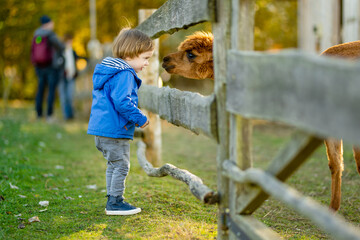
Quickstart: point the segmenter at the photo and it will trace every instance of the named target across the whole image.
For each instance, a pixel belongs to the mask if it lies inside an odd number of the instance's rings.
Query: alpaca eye
[[[192,54],[191,52],[187,52],[187,58],[190,60],[194,60],[192,59],[196,58],[196,55]]]

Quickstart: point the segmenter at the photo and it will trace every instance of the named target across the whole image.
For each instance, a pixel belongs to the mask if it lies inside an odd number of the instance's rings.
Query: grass
[[[106,201],[105,182],[105,171],[106,165],[101,153],[95,148],[93,136],[86,135],[87,124],[83,122],[52,124],[32,120],[32,109],[24,108],[11,109],[9,115],[0,117],[0,194],[4,199],[0,204],[0,239],[214,239],[217,233],[216,228],[217,223],[216,206],[208,206],[203,204],[190,194],[186,185],[171,178],[151,178],[146,175],[137,162],[135,153],[136,149],[135,142],[131,143],[131,170],[127,180],[127,187],[125,196],[129,202],[142,208],[143,212],[137,215],[124,217],[116,216],[105,216],[104,209]],[[164,154],[164,160],[176,164],[180,167],[190,167],[197,174],[207,175],[198,165],[192,165],[193,161],[205,162],[201,155],[206,143],[202,143],[205,145],[194,152],[194,157],[187,157],[183,153],[189,152],[183,147],[184,152],[172,149],[173,145],[165,145]],[[164,141],[174,141],[172,133],[164,131]],[[177,142],[190,140],[196,142],[194,137],[189,133]],[[42,222],[28,223],[28,219],[37,215]],[[39,201],[49,201],[49,207],[43,207],[39,205]],[[88,189],[89,185],[97,185],[97,189]],[[12,189],[11,185],[16,186],[20,189]],[[21,223],[25,228],[19,229]]]
[[[105,161],[94,145],[94,138],[86,134],[87,123],[79,121],[68,123],[49,124],[33,120],[32,108],[22,107],[11,108],[8,114],[0,116],[0,194],[4,200],[0,201],[0,239],[215,239],[217,234],[217,207],[205,205],[192,196],[186,184],[175,180],[170,177],[160,178],[151,178],[146,175],[137,162],[135,141],[131,143],[131,169],[127,181],[126,197],[129,202],[142,208],[141,214],[125,217],[104,215],[105,199]],[[216,143],[203,136],[197,136],[186,130],[163,122],[163,161],[188,170],[197,175],[212,189],[216,190]],[[297,214],[277,201],[270,198],[254,213],[255,217],[273,229],[286,239],[325,239],[329,238],[308,220]],[[330,177],[324,147],[320,147],[313,155],[287,182],[290,186],[321,203],[327,205],[330,197]],[[273,125],[262,125],[254,127],[253,144],[254,166],[264,168],[280,148],[290,137],[291,129]],[[359,227],[360,197],[358,193],[360,178],[356,172],[350,146],[345,146],[344,152],[345,166],[343,177],[343,202],[339,213]],[[40,222],[29,223],[28,219],[38,215]],[[49,201],[49,206],[45,207],[40,206],[39,201]],[[96,184],[96,189],[88,188]],[[11,185],[19,187],[14,190]]]

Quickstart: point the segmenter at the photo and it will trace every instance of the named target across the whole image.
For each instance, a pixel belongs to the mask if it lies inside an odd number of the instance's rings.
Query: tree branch
[[[192,194],[200,200],[207,204],[214,204],[219,202],[219,195],[203,184],[202,180],[200,178],[186,170],[180,169],[170,164],[166,164],[159,168],[154,168],[151,163],[148,162],[145,156],[145,152],[146,146],[144,142],[140,141],[137,144],[138,148],[137,151],[137,155],[138,161],[141,166],[148,176],[153,177],[163,177],[169,175],[176,179],[186,183],[189,187]]]

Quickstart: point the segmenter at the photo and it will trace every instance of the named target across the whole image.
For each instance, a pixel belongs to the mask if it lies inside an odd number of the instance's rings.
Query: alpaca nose
[[[169,58],[171,57],[167,56],[163,58],[163,62],[167,62],[171,59]]]

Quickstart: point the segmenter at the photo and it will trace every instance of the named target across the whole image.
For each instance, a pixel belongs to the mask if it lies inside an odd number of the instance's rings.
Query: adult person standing
[[[64,38],[65,45],[64,56],[65,60],[64,71],[60,80],[59,86],[60,100],[62,108],[63,114],[65,120],[70,120],[74,118],[74,109],[73,102],[75,90],[75,82],[78,72],[76,65],[76,61],[80,58],[86,60],[86,58],[80,57],[77,55],[72,46],[73,42],[73,35],[70,33],[65,33]]]
[[[56,88],[60,76],[60,72],[64,65],[63,50],[64,52],[64,44],[59,39],[54,32],[54,22],[46,15],[44,15],[40,18],[41,26],[35,30],[31,50],[31,60],[35,67],[36,73],[38,80],[38,86],[35,104],[38,119],[42,118],[43,114],[43,102],[46,86],[48,87],[47,108],[46,118],[48,122],[54,122],[53,112]]]

